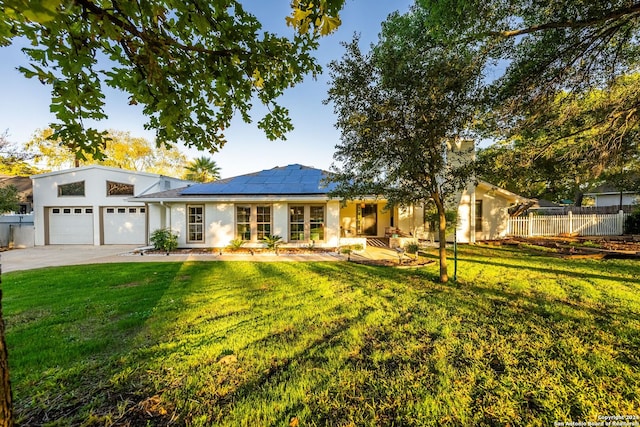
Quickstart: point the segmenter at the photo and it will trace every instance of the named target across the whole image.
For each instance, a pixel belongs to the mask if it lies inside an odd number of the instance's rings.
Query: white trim
[[[118,168],[110,167],[99,165],[89,165],[76,168],[67,169],[56,171],[49,172],[30,176],[31,179],[36,179],[53,176],[64,174],[68,174],[87,170],[96,169],[106,171],[117,172],[121,172],[129,174],[151,177],[163,177],[163,175],[137,171],[129,170]]]
[[[524,197],[510,191],[494,185],[490,183],[485,181],[479,180],[476,186],[476,189],[481,186],[489,189],[489,191],[493,190],[493,191],[497,192],[506,197],[511,198],[517,201],[525,201],[530,200]]]

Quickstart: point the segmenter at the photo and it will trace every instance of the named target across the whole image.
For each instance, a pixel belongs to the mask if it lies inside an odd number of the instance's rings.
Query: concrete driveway
[[[57,266],[105,263],[140,262],[155,262],[218,261],[267,261],[271,262],[296,261],[338,261],[344,259],[334,253],[303,254],[287,255],[263,254],[250,255],[236,254],[187,254],[153,255],[147,254],[143,256],[132,253],[140,245],[106,245],[102,246],[84,245],[50,245],[0,252],[0,261],[2,268],[2,272],[7,272]]]
[[[297,261],[343,261],[347,257],[331,252],[326,253],[298,254],[286,254],[278,255],[267,253],[253,255],[243,254],[180,254],[174,253],[169,255],[149,254],[142,256],[134,251],[140,245],[105,245],[101,246],[87,245],[50,245],[0,252],[0,262],[3,272],[7,272],[57,266],[105,263],[148,262],[224,261],[278,262]],[[352,257],[368,260],[385,260],[398,261],[398,255],[396,251],[388,248],[368,247],[365,251],[353,254]]]
[[[121,262],[131,257],[125,256],[138,246],[132,245],[107,245],[103,246],[85,245],[52,245],[50,246],[41,246],[22,249],[16,249],[5,251],[0,253],[0,260],[3,272],[7,272],[33,269],[52,266],[56,266],[113,262]]]

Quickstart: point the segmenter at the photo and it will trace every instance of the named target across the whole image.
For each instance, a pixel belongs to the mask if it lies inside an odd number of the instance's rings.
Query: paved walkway
[[[140,246],[132,245],[106,245],[102,246],[84,245],[50,245],[0,252],[0,261],[3,272],[7,272],[55,266],[90,264],[99,263],[143,262],[165,262],[208,261],[243,261],[266,262],[317,261],[344,261],[347,257],[333,252],[323,253],[286,255],[264,254],[251,255],[247,254],[196,254],[144,255],[134,254],[134,250]],[[352,258],[369,259],[389,259],[397,261],[398,255],[393,249],[369,247],[365,252],[352,254]]]

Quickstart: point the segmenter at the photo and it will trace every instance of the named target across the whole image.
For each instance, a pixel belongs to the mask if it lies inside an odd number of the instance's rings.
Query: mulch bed
[[[601,237],[547,237],[525,238],[514,238],[501,241],[500,244],[511,245],[520,245],[525,244],[554,249],[557,256],[575,259],[584,258],[603,259],[607,258],[626,259],[640,259],[640,239],[636,236],[614,236],[605,238]]]
[[[249,248],[231,249],[209,248],[179,248],[168,253],[171,255],[189,255],[193,254],[198,255],[227,255],[231,254],[244,255],[267,254],[276,255],[316,254],[336,253],[336,250],[331,248],[279,248],[277,253],[273,250],[262,248]],[[137,252],[146,255],[166,255],[165,251],[150,249]]]

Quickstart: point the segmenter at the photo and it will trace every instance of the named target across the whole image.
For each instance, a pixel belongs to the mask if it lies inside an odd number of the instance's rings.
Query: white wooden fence
[[[622,210],[616,214],[589,214],[575,215],[570,212],[566,215],[534,215],[531,213],[525,217],[510,218],[508,222],[507,235],[520,237],[549,236],[569,235],[590,236],[622,235],[624,232],[624,225],[625,215]]]

